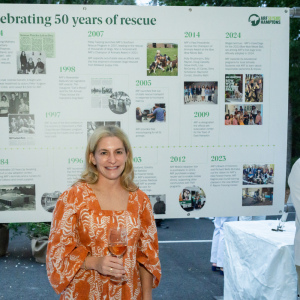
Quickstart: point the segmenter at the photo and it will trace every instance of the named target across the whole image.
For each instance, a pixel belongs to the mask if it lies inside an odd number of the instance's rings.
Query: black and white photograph
[[[243,100],[243,75],[241,74],[226,74],[225,77],[225,102],[242,102]]]
[[[242,206],[263,206],[272,205],[273,203],[273,188],[265,188],[257,187],[255,188],[243,188],[242,191]]]
[[[261,185],[274,184],[274,173],[275,171],[274,164],[244,164],[243,167],[243,185]]]
[[[153,105],[149,104],[142,107],[136,107],[136,121],[137,123],[148,122],[152,123],[154,122],[159,123],[166,122],[166,104],[164,103],[156,103]]]
[[[46,55],[44,52],[36,51],[18,51],[17,54],[17,73],[20,74],[46,74]]]
[[[9,122],[9,133],[13,135],[24,134],[35,134],[35,119],[33,114],[23,115],[16,115],[12,114],[8,116]]]
[[[254,105],[242,105],[226,104],[225,107],[225,117],[224,124],[227,125],[262,125],[263,123],[263,105],[258,104]]]
[[[113,87],[112,89],[113,82],[112,78],[91,78],[91,107],[95,108],[99,107],[100,108],[107,108],[108,106],[109,101],[108,101],[110,97],[113,92]]]
[[[116,114],[123,114],[127,112],[131,104],[131,101],[129,97],[125,92],[119,91],[118,92],[114,92],[110,95],[109,102],[109,107],[112,112]]]
[[[185,105],[192,104],[218,104],[218,82],[214,81],[202,81],[192,82],[188,81],[190,82],[184,82],[184,103]]]
[[[116,126],[121,127],[121,122],[119,121],[89,121],[91,122],[87,122],[87,140],[91,136],[95,129],[102,126]]]
[[[155,215],[160,214],[165,214],[166,212],[166,195],[164,194],[160,194],[158,195],[148,195],[149,198],[153,209],[153,212]]]
[[[52,192],[54,193],[44,193],[41,198],[41,204],[42,206],[47,212],[52,213],[55,207],[56,203],[58,199],[61,194],[61,192],[57,191]]]
[[[34,115],[10,115],[8,116],[9,124],[9,133],[12,134],[34,134],[35,132],[35,126]]]
[[[36,194],[35,189],[35,185],[28,184],[30,185],[0,185],[0,211],[4,211],[11,210],[15,211],[20,210],[36,210],[36,204],[35,200]]]
[[[30,111],[29,106],[29,92],[21,92],[17,91],[19,92],[0,92],[0,117],[7,117],[9,113],[10,114],[29,114]]]
[[[192,211],[201,209],[205,206],[206,200],[206,195],[203,189],[199,187],[195,186],[191,186],[193,187],[187,187],[183,189],[179,196],[179,203],[182,209],[186,211]]]
[[[246,74],[245,81],[245,102],[263,102],[263,75],[261,74]]]

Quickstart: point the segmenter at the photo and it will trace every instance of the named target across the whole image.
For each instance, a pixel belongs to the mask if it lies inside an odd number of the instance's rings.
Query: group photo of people
[[[46,55],[44,52],[34,51],[18,51],[17,54],[17,73],[20,74],[46,74]]]
[[[147,76],[178,76],[178,45],[173,43],[147,43]]]
[[[0,117],[8,117],[9,114],[29,114],[29,92],[0,92]]]
[[[13,115],[13,114],[8,116],[9,120],[9,133],[12,134],[34,134],[35,132],[35,119],[33,114],[23,115]]]
[[[242,206],[261,206],[272,205],[273,203],[273,188],[243,188],[242,191]]]
[[[131,101],[129,97],[125,92],[119,91],[118,92],[114,92],[110,95],[109,102],[109,107],[112,112],[116,114],[123,114],[127,112],[130,107],[131,103]]]
[[[247,164],[243,165],[243,185],[255,185],[270,184],[274,184],[274,164],[262,164],[264,165],[256,164]]]
[[[184,103],[185,105],[190,104],[218,104],[218,82],[210,81],[202,81],[198,82],[184,82]]]
[[[228,104],[226,105],[225,106],[225,125],[262,125],[263,123],[263,106],[259,104],[255,105],[232,105]]]
[[[179,203],[182,209],[186,211],[191,211],[201,209],[203,208],[206,202],[206,197],[205,193],[202,188],[194,186],[192,187],[187,187],[183,189],[179,196]]]
[[[165,103],[155,103],[153,106],[149,105],[143,108],[140,107],[136,107],[136,122],[140,123],[141,122],[166,122],[166,107]]]
[[[246,74],[245,83],[245,102],[263,102],[263,75],[261,74]]]
[[[241,74],[226,74],[225,77],[225,102],[242,102],[243,100],[243,75]]]

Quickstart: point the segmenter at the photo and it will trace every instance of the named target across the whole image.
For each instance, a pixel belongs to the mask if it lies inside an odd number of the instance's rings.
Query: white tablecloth
[[[268,220],[264,221],[259,221],[231,222],[225,223],[225,244],[224,267],[224,300],[263,300],[267,299],[274,300],[293,300],[297,299],[297,275],[294,263],[294,248],[295,222],[285,222],[284,232],[275,232],[270,229],[277,227],[279,221]]]

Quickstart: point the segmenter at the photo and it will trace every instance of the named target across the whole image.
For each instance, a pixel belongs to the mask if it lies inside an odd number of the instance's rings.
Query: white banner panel
[[[144,7],[130,6],[24,5],[6,5],[0,4],[0,222],[51,221],[53,208],[60,194],[77,180],[84,166],[84,152],[88,136],[99,126],[110,124],[119,126],[128,134],[133,147],[136,183],[150,196],[156,218],[172,218],[221,216],[281,214],[285,193],[288,90],[289,8]]]

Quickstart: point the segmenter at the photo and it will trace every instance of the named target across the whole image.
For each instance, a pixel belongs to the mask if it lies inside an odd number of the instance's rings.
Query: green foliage
[[[73,4],[82,5],[80,4],[87,5],[135,5],[135,0],[20,0],[16,1],[10,0],[0,0],[0,3],[11,4],[57,4],[58,2],[61,4]]]
[[[8,224],[8,228],[12,230],[13,232],[12,238],[16,236],[18,236],[24,234],[29,238],[47,236],[49,236],[50,232],[51,224],[50,222],[41,222],[39,223],[32,222],[28,223],[10,223]]]

